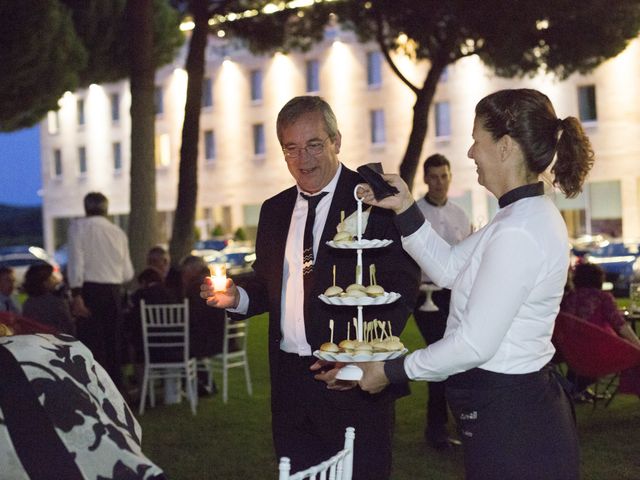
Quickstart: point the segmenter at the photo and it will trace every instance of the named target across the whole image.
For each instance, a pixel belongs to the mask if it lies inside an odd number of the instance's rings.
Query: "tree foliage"
[[[258,15],[221,25],[229,35],[243,39],[253,52],[262,53],[278,50],[306,49],[323,38],[323,32],[327,25],[336,24],[354,31],[360,40],[377,42],[392,70],[416,95],[413,122],[406,151],[400,167],[400,174],[412,186],[428,127],[428,112],[433,100],[438,79],[447,66],[466,56],[476,55],[499,76],[518,77],[548,71],[563,80],[575,72],[586,73],[623,50],[630,40],[637,37],[640,27],[640,0],[621,0],[614,2],[603,0],[536,2],[524,0],[338,0],[333,2],[315,3],[307,7],[283,10],[271,15]],[[422,83],[412,83],[394,63],[392,53],[398,51],[408,54],[418,62],[428,62],[429,67]],[[260,8],[269,2],[251,1],[242,3],[248,8]]]
[[[0,74],[0,130],[9,131],[34,125],[49,111],[58,109],[58,99],[67,91],[72,91],[90,84],[109,82],[128,77],[130,65],[131,36],[127,28],[125,14],[126,0],[22,0],[18,2],[5,1],[0,3],[0,37],[3,47],[0,57],[3,67]],[[166,0],[153,0],[154,49],[153,56],[156,67],[171,61],[184,39],[178,29],[179,17]]]

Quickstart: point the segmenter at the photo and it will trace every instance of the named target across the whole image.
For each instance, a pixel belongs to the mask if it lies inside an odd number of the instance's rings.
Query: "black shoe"
[[[201,397],[205,397],[212,396],[218,393],[217,387],[215,383],[212,384],[212,388],[210,390],[207,385],[199,383],[198,386],[198,396]]]

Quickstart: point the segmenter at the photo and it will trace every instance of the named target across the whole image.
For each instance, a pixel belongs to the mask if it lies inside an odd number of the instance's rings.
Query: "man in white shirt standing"
[[[71,224],[68,234],[69,256],[67,270],[69,283],[72,293],[72,312],[77,318],[77,326],[78,338],[89,347],[95,358],[108,372],[117,387],[121,387],[122,381],[120,352],[122,320],[122,284],[132,279],[134,273],[130,257],[127,237],[123,230],[107,219],[108,200],[101,192],[91,192],[84,197],[84,206],[86,217],[75,221]]]
[[[448,200],[448,192],[452,177],[450,163],[442,154],[433,154],[426,159],[423,166],[425,183],[429,188],[425,196],[416,202],[422,213],[441,237],[451,245],[455,245],[471,233],[470,221],[462,209]],[[428,382],[427,422],[425,436],[427,443],[434,448],[441,450],[446,449],[454,445],[460,445],[459,441],[449,437],[447,429],[448,412],[443,382]],[[420,295],[414,311],[416,323],[427,345],[434,343],[443,337],[449,312],[450,290],[441,288],[431,294],[438,311],[426,311],[421,309],[425,300],[425,294]],[[429,279],[423,271],[422,276],[423,284],[431,283]]]

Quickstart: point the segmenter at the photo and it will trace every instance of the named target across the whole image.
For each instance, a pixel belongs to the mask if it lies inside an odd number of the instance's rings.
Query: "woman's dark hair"
[[[47,263],[39,263],[30,266],[25,275],[25,279],[23,284],[23,288],[26,293],[31,296],[37,296],[44,295],[48,291],[45,283],[53,273],[53,267]]]
[[[594,154],[590,142],[577,118],[570,116],[562,120],[558,118],[548,97],[537,90],[529,89],[509,89],[496,92],[485,97],[477,104],[475,111],[476,115],[495,141],[507,134],[516,141],[521,148],[530,171],[539,175],[547,169],[557,153],[557,159],[550,171],[554,176],[553,183],[568,197],[574,197],[581,191],[584,180],[593,164]]]
[[[572,278],[574,288],[592,288],[601,289],[605,278],[604,270],[598,265],[590,263],[581,263],[574,267]]]

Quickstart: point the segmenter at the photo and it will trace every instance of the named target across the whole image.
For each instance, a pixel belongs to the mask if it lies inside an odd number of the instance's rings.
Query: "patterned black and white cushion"
[[[20,335],[0,338],[0,347],[8,350],[18,362],[63,444],[70,453],[75,456],[75,462],[85,479],[151,479],[162,474],[162,470],[148,459],[141,451],[141,428],[121,395],[103,368],[96,362],[86,346],[71,336],[38,334],[34,335]],[[0,406],[0,478],[19,480],[29,480],[18,456],[4,420],[5,414]]]

